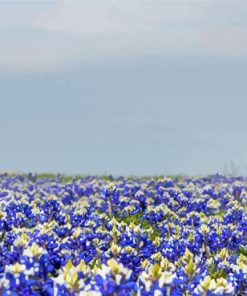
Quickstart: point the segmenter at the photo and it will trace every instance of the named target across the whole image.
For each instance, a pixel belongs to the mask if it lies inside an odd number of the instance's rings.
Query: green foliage
[[[25,222],[25,227],[29,229],[31,228],[30,219],[26,219]]]
[[[208,269],[208,272],[211,278],[214,279],[221,278],[225,278],[226,280],[227,276],[227,272],[223,269],[222,268],[220,269],[216,269],[216,264],[212,264]]]
[[[136,224],[140,224],[141,219],[143,214],[141,213],[137,213],[132,215],[128,215],[121,217],[120,218],[120,213],[116,213],[114,216],[115,219],[119,222],[123,222],[129,225],[129,224],[133,223]]]
[[[0,235],[0,242],[2,242],[5,236],[5,231],[2,231]]]
[[[147,176],[149,175],[143,176],[136,176],[118,177],[114,177],[111,175],[104,174],[98,176],[105,181],[121,180],[125,178],[127,179],[125,180],[131,180],[136,179],[149,181],[152,180],[157,181],[166,177],[176,180],[183,178],[185,176],[179,175],[163,175]],[[66,183],[71,181],[75,178],[76,180],[81,179],[83,176],[86,177],[90,175],[83,175],[85,174],[77,175],[67,175],[51,173],[39,173],[35,175],[37,179],[52,179],[57,178],[62,182]],[[26,177],[27,177],[27,174],[22,174]]]
[[[140,225],[142,227],[140,228],[146,229],[150,228],[151,225],[149,223],[146,219],[143,219],[143,214],[144,213],[140,212],[132,215],[127,215],[123,217],[120,217],[119,214],[115,214],[114,218],[119,222],[123,222],[129,225],[132,223],[136,225]]]
[[[239,254],[245,255],[243,256],[247,257],[247,247],[245,247],[242,245],[240,245],[237,252]]]
[[[214,213],[210,215],[217,216],[223,217],[226,213],[226,211],[224,210],[219,210]]]
[[[72,178],[74,177],[70,176],[63,175],[63,177],[62,175],[60,179],[62,183],[68,183],[72,181],[74,179]]]
[[[53,179],[57,177],[57,175],[52,173],[40,173],[42,174],[37,174],[36,177],[38,179]]]
[[[152,228],[153,231],[152,234],[150,234],[149,238],[154,241],[156,237],[160,237],[161,235],[161,233],[157,228],[153,227]]]
[[[102,264],[101,266],[101,262],[99,258],[97,258],[93,260],[89,263],[90,268],[93,269],[94,267],[101,268]]]
[[[151,230],[151,232],[148,239],[155,240],[156,237],[160,237],[161,233],[160,230],[155,227],[155,225],[151,224],[150,223],[150,222],[145,219],[143,219],[143,214],[142,212],[131,215],[128,215],[123,217],[119,217],[119,214],[115,214],[114,218],[120,223],[121,222],[123,222],[129,225],[132,223],[136,225],[139,225],[142,229]]]

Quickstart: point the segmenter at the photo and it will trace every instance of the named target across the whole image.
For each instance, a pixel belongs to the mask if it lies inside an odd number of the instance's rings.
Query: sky
[[[171,174],[203,175],[217,173],[230,172],[232,162],[242,175],[247,175],[247,82],[247,6],[245,1],[206,0],[202,1],[137,1],[104,1],[0,1],[0,171],[43,172],[78,174],[148,175]]]

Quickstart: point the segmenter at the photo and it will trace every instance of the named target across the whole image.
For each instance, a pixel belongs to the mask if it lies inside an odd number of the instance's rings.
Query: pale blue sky
[[[0,131],[1,135],[0,156],[0,169],[5,170],[100,174],[106,172],[116,174],[204,174],[222,172],[225,164],[233,161],[243,174],[247,174],[247,89],[247,6],[245,1],[136,1],[93,1],[65,2],[61,1],[47,2],[30,1],[0,2]]]

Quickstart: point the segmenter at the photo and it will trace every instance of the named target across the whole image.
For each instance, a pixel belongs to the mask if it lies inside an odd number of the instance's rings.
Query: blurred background
[[[5,171],[46,172],[129,175],[176,174],[201,175],[234,171],[243,175],[247,175],[247,80],[247,6],[245,1],[117,1],[85,1],[22,1],[0,2],[0,170]]]

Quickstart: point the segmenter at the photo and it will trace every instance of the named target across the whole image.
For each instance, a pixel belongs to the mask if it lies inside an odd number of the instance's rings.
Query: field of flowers
[[[63,177],[42,177],[30,174],[26,176],[3,173],[0,177],[0,295],[111,295],[115,296],[136,295],[245,295],[247,284],[247,179],[216,176],[201,178],[115,178],[84,177],[67,179]]]

